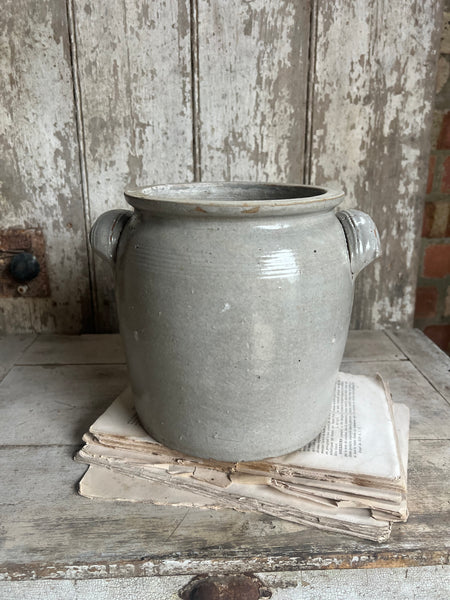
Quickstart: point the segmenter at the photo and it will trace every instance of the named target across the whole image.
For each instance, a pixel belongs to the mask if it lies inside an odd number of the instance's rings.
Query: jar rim
[[[198,213],[209,214],[230,214],[238,212],[245,214],[271,214],[291,208],[296,212],[313,212],[332,209],[340,203],[344,195],[342,191],[334,190],[323,186],[300,184],[242,182],[204,182],[161,184],[125,189],[125,197],[127,202],[136,208],[143,210],[170,212],[189,212],[193,210]]]

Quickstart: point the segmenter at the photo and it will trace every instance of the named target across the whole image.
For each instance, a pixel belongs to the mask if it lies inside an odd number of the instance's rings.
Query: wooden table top
[[[449,543],[449,467],[450,359],[417,330],[394,331],[355,331],[350,333],[342,370],[367,375],[379,373],[389,382],[394,400],[409,405],[411,413],[409,468],[409,521],[404,524],[394,523],[390,542],[379,544],[294,524],[264,515],[239,513],[231,510],[215,511],[89,500],[76,495],[76,486],[86,467],[73,461],[72,457],[81,444],[81,436],[127,384],[127,375],[119,335],[51,336],[0,336],[0,456],[1,466],[0,579],[22,580],[38,578],[101,578],[183,574],[340,568],[411,566],[448,564]]]

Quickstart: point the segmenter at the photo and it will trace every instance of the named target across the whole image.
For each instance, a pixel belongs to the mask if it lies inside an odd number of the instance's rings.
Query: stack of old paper
[[[409,411],[405,405],[392,403],[390,395],[381,379],[339,373],[332,410],[323,432],[306,447],[288,455],[254,462],[226,463],[190,457],[164,447],[149,436],[142,428],[135,412],[130,390],[125,390],[90,428],[83,438],[85,445],[74,458],[91,466],[79,484],[79,492],[86,497],[214,509],[231,508],[241,511],[258,511],[283,519],[377,541],[385,541],[390,535],[392,522],[407,520],[406,481],[408,447]]]

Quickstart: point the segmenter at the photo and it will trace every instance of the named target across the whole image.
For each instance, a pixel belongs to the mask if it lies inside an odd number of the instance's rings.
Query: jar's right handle
[[[90,231],[90,243],[95,253],[110,263],[114,263],[116,258],[118,245],[120,237],[125,226],[134,212],[120,209],[105,212],[96,220]]]
[[[342,225],[346,239],[349,253],[351,270],[354,277],[364,268],[381,255],[381,247],[379,235],[376,225],[370,216],[361,211],[353,209],[348,209],[335,213]]]

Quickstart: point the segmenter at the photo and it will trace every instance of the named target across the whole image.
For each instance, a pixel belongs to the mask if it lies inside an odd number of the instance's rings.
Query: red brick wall
[[[416,300],[415,317],[415,326],[419,328],[446,352],[450,353],[450,0],[445,1],[444,24],[438,68],[435,110],[431,144],[431,149],[422,235],[420,268]]]

